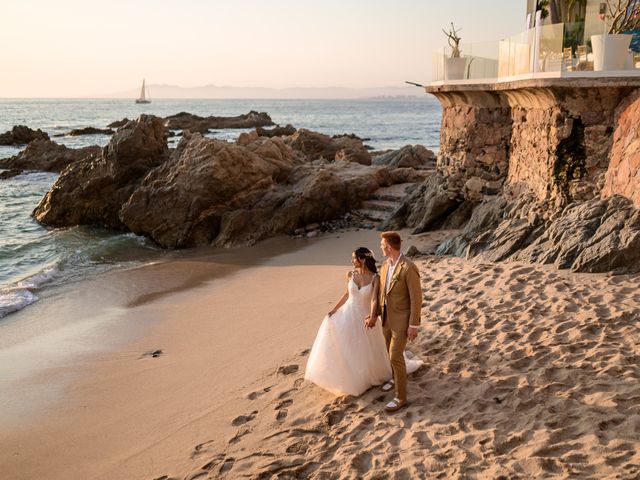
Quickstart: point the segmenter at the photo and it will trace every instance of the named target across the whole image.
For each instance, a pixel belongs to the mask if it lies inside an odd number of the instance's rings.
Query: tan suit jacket
[[[408,326],[419,326],[421,319],[422,295],[419,272],[415,264],[401,254],[390,282],[390,287],[388,293],[386,283],[388,270],[390,267],[388,259],[381,268],[380,275],[381,282],[379,302],[382,324],[389,322],[389,329],[406,332]]]

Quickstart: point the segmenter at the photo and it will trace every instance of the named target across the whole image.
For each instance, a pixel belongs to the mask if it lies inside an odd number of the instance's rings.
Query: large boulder
[[[73,163],[63,170],[56,182],[33,212],[34,217],[41,223],[57,227],[63,227],[81,224],[93,224],[115,229],[125,228],[118,216],[121,206],[126,202],[148,172],[168,159],[168,151],[162,119],[151,116],[142,115],[137,121],[131,122],[117,132],[98,157],[90,161]]]
[[[181,112],[175,115],[169,116],[165,118],[165,126],[170,129],[175,130],[188,130],[192,132],[206,133],[211,129],[224,129],[261,127],[275,125],[271,118],[267,113],[263,112],[250,111],[249,113],[233,117],[215,117],[217,116],[202,117],[185,112]]]
[[[373,167],[351,162],[328,162],[323,159],[313,160],[294,149],[281,137],[258,137],[255,131],[234,143],[205,138],[201,134],[187,132],[175,150],[169,155],[161,119],[143,116],[136,121],[128,123],[117,132],[98,158],[90,162],[76,163],[66,168],[33,214],[40,222],[56,226],[95,224],[118,229],[126,229],[151,238],[165,248],[177,248],[203,245],[230,246],[249,245],[272,235],[289,233],[304,225],[335,219],[356,208],[381,186],[387,186],[409,175],[402,169],[389,170],[384,167]]]
[[[380,185],[391,181],[386,169],[374,169],[352,164],[329,164],[305,160],[279,138],[259,138],[255,141],[239,145],[206,138],[194,133],[183,139],[169,161],[149,174],[121,209],[121,221],[133,232],[150,237],[163,247],[174,248],[211,244],[224,247],[252,244],[269,236],[290,232],[302,225],[333,219],[345,213],[371,195]]]
[[[26,148],[15,156],[3,159],[0,159],[0,168],[19,170],[36,170],[54,172],[61,172],[66,166],[79,161],[89,161],[97,157],[103,149],[97,146],[91,146],[78,149],[72,149],[49,140],[43,139],[36,139],[29,143]]]
[[[34,140],[38,139],[49,140],[49,135],[39,129],[35,130],[23,125],[18,125],[13,127],[11,131],[8,131],[0,135],[0,145],[22,145],[27,144]]]
[[[426,178],[420,187],[415,189],[403,203],[382,226],[383,229],[390,229],[413,228],[414,233],[420,233],[439,228],[446,222],[447,218],[459,208],[462,202],[459,197],[447,190],[447,184],[445,178],[437,172]]]
[[[372,162],[373,165],[383,165],[392,168],[398,168],[407,167],[417,169],[435,169],[436,165],[436,156],[434,152],[421,145],[407,145],[398,150],[387,152],[373,157]]]
[[[532,263],[552,264],[557,268],[590,273],[613,271],[617,273],[630,273],[640,271],[640,213],[627,198],[616,195],[606,199],[595,199],[567,206],[556,218],[545,220],[535,211],[535,204],[515,210],[493,230],[486,231],[471,241],[467,252],[469,256],[479,256],[490,261],[500,261],[511,260]]]
[[[330,161],[342,161],[358,163],[364,165],[371,165],[371,156],[369,152],[365,147],[361,139],[353,135],[339,135],[331,137],[327,135],[305,129],[300,129],[286,139],[287,143],[294,149],[299,151],[311,159],[324,159]]]

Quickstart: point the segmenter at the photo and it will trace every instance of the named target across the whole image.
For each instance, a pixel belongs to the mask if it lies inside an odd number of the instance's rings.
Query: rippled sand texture
[[[237,407],[245,412],[228,421],[238,429],[232,438],[204,439],[191,454],[202,462],[202,468],[191,472],[187,478],[373,478],[377,479],[452,478],[639,478],[640,472],[640,391],[638,354],[640,306],[639,276],[577,275],[536,266],[466,262],[460,259],[423,258],[417,262],[422,272],[425,310],[423,332],[411,349],[428,364],[410,377],[410,407],[391,416],[381,410],[391,395],[374,388],[359,398],[335,398],[302,379],[308,351],[302,351],[249,392]]]

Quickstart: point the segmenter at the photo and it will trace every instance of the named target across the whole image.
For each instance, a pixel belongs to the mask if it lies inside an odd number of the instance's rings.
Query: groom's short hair
[[[386,231],[381,233],[381,238],[386,240],[387,243],[394,249],[400,251],[401,249],[401,245],[402,241],[400,236],[397,232],[393,231]]]

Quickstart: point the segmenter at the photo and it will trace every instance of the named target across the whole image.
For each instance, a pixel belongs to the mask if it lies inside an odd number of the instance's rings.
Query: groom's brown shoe
[[[408,406],[409,403],[406,400],[401,402],[398,398],[395,398],[385,406],[385,411],[388,413],[393,413],[398,411]]]

